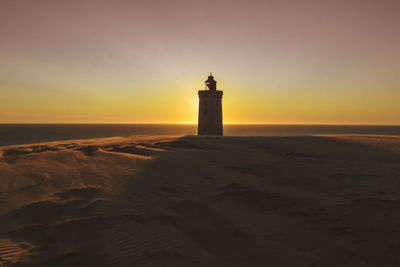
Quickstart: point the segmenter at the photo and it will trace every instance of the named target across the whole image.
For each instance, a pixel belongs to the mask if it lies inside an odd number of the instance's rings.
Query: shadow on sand
[[[70,174],[79,175],[79,186],[72,187],[70,181],[64,185],[59,181],[37,179],[37,184],[21,187],[16,194],[22,196],[33,195],[38,199],[2,214],[0,241],[8,242],[0,259],[12,266],[364,266],[398,266],[400,232],[396,230],[400,216],[400,153],[381,146],[378,136],[372,143],[329,137],[203,137],[187,136],[171,140],[134,141],[122,144],[65,147],[45,152],[48,158],[63,152],[85,165],[73,165],[63,157],[56,158],[57,164],[69,164]],[[25,162],[28,154],[3,151],[4,164],[17,167]],[[50,183],[58,183],[57,191],[43,198]],[[10,203],[3,198],[12,195],[11,191],[0,193],[0,204],[4,206]],[[15,261],[15,257],[25,254],[26,260]],[[101,179],[93,180],[96,172]],[[113,191],[108,187],[119,188]]]

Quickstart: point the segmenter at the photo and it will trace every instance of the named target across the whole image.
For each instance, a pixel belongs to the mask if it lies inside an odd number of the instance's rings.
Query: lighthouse
[[[205,82],[205,90],[198,90],[199,100],[198,128],[198,135],[218,135],[222,136],[223,134],[222,106],[222,100],[223,92],[218,90],[217,89],[217,83],[211,73],[207,80]]]

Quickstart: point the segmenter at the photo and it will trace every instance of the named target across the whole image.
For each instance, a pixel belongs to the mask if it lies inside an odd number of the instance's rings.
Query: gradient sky
[[[215,1],[167,0],[0,0],[0,123],[85,122],[161,122],[165,123],[197,121],[197,90],[203,89],[207,74],[213,72],[224,95],[223,102],[224,121],[234,123],[381,124],[400,124],[400,0],[227,0]]]

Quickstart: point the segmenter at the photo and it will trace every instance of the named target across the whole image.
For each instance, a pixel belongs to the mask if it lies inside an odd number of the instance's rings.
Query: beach
[[[400,266],[400,137],[379,135],[316,135],[312,136],[249,137],[131,136],[61,141],[0,147],[0,266]]]

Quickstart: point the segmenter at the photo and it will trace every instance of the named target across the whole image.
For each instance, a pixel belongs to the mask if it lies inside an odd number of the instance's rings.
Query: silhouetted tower
[[[199,106],[198,129],[198,135],[223,135],[222,107],[222,100],[223,92],[218,90],[217,89],[217,83],[211,73],[205,83],[205,90],[198,90],[199,98]]]

